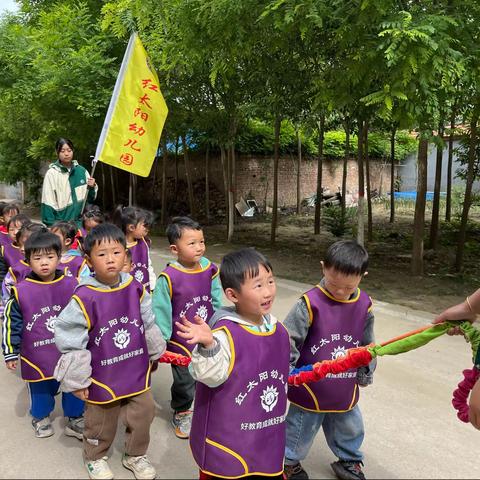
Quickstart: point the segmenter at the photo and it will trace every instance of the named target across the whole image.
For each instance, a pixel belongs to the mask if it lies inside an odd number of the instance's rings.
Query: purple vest
[[[345,355],[346,350],[359,346],[362,339],[366,321],[371,304],[371,299],[367,294],[358,289],[354,298],[347,301],[337,301],[322,287],[317,286],[307,292],[304,296],[311,318],[311,324],[306,338],[300,352],[300,356],[296,364],[296,368],[325,360],[332,360]],[[317,382],[289,388],[288,397],[291,402],[307,410],[318,412],[344,412],[352,409],[358,401],[359,395],[356,377],[356,369],[351,369],[346,372],[329,376]]]
[[[174,322],[181,321],[180,316],[184,316],[191,322],[196,314],[207,322],[214,313],[211,294],[212,281],[218,274],[218,267],[210,262],[207,266],[198,271],[189,271],[173,265],[168,265],[160,275],[165,277],[169,285],[172,308],[172,335],[168,344],[168,350],[179,354],[191,356],[191,352],[195,346],[187,343],[186,341],[177,335],[177,328]]]
[[[21,362],[21,375],[24,380],[32,382],[42,381],[53,378],[54,369],[60,357],[60,353],[54,344],[54,325],[57,317],[70,300],[77,283],[75,279],[63,276],[50,282],[42,282],[27,278],[12,288],[21,310],[23,319],[23,324],[20,354]]]
[[[149,248],[147,242],[143,239],[138,239],[134,245],[128,247],[131,253],[132,257],[132,268],[131,275],[140,283],[145,286],[146,290],[150,293],[150,282],[148,266],[149,264]]]
[[[77,288],[73,297],[80,305],[86,317],[89,333],[87,348],[91,353],[91,361],[92,371],[88,402],[103,404],[139,394],[150,388],[150,367],[148,351],[145,336],[145,328],[141,317],[140,306],[141,299],[144,293],[144,287],[131,277],[126,283],[117,288],[99,288],[86,285],[82,285]]]
[[[30,265],[23,260],[19,261],[9,268],[9,271],[15,284],[19,283],[27,277],[32,271]]]
[[[223,330],[229,337],[232,350],[232,362],[228,379],[220,386],[211,388],[197,381],[192,427],[190,437],[190,444],[195,461],[203,472],[216,476],[231,478],[236,478],[252,475],[277,475],[282,474],[285,444],[285,420],[287,405],[287,382],[289,370],[289,337],[285,327],[279,322],[271,333],[256,333],[226,318],[216,324],[217,328],[213,331]]]
[[[78,279],[81,271],[87,260],[82,256],[72,256],[70,260],[62,261],[59,262],[59,269],[66,269],[66,275],[72,276]]]
[[[5,261],[8,266],[12,266],[20,260],[24,259],[24,255],[21,253],[20,248],[14,246],[10,243],[11,244],[5,244],[1,246],[2,256],[4,257]]]
[[[9,233],[1,232],[0,230],[0,246],[2,245],[11,244],[12,242],[12,240],[8,234]]]

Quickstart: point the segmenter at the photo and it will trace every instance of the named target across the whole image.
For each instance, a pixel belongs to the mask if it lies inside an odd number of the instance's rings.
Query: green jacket
[[[87,197],[87,202],[91,203],[95,200],[98,188],[89,188],[86,183],[90,177],[89,172],[74,159],[70,170],[64,167],[58,159],[55,163],[50,164],[44,179],[42,192],[41,209],[42,222],[49,226],[58,221],[66,221],[75,220],[80,226],[80,219],[82,207],[86,195]]]

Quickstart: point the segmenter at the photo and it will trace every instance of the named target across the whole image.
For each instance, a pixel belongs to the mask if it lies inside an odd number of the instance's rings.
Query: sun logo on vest
[[[331,354],[333,360],[343,357],[345,357],[347,353],[345,347],[341,346],[342,347],[336,347]]]
[[[141,270],[137,270],[134,275],[134,277],[138,282],[143,283],[144,278],[144,274]]]
[[[125,349],[128,345],[130,342],[130,333],[125,329],[118,329],[113,338],[114,343],[117,348],[121,349]]]
[[[55,316],[51,316],[45,321],[45,325],[48,331],[52,333],[54,333],[54,329],[55,323],[57,317]]]
[[[278,401],[278,393],[277,388],[273,386],[268,386],[264,391],[263,389],[263,394],[260,396],[261,400],[261,405],[263,409],[267,412],[271,412],[276,405]]]
[[[197,310],[196,315],[197,315],[203,319],[205,322],[207,319],[208,315],[208,311],[206,306],[205,305],[201,305]]]

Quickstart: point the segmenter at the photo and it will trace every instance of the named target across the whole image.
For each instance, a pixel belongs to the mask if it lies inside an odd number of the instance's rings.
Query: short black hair
[[[76,223],[72,221],[57,221],[50,227],[50,231],[54,232],[54,230],[58,230],[63,236],[64,240],[69,239],[73,242],[78,231]]]
[[[25,251],[25,257],[28,262],[30,262],[31,256],[35,254],[47,252],[53,250],[59,258],[61,256],[62,248],[61,242],[57,235],[54,234],[46,229],[32,233],[27,240],[24,247]]]
[[[6,226],[7,230],[9,229],[12,224],[20,223],[20,225],[22,225],[26,223],[31,223],[31,220],[27,215],[23,214],[18,214],[12,217],[11,217]]]
[[[82,223],[84,224],[85,220],[89,219],[94,221],[99,224],[105,222],[105,216],[102,212],[98,206],[95,205],[88,208],[86,208],[82,216]]]
[[[23,224],[17,232],[15,238],[16,243],[19,244],[20,239],[23,237],[28,237],[37,232],[45,232],[49,230],[43,223],[33,222],[30,221]]]
[[[174,245],[180,239],[182,235],[184,230],[193,230],[202,231],[203,229],[201,225],[196,221],[186,216],[173,217],[166,229],[166,234],[170,245]]]
[[[124,233],[116,225],[109,223],[103,223],[96,226],[89,232],[84,241],[83,245],[83,249],[86,255],[90,255],[92,248],[96,245],[108,240],[119,243],[126,249],[126,238]]]
[[[3,215],[8,212],[13,212],[13,211],[17,212],[15,213],[16,215],[20,213],[20,209],[18,205],[17,204],[13,202],[11,203],[7,203],[5,202],[1,208],[1,215]]]
[[[64,145],[67,145],[72,151],[74,150],[74,146],[71,140],[67,138],[60,138],[56,141],[55,146],[55,150],[57,154],[61,151]]]
[[[240,292],[242,286],[247,278],[251,278],[256,277],[259,273],[259,267],[262,266],[269,272],[273,271],[271,264],[265,256],[253,248],[245,248],[229,253],[223,257],[220,267],[220,277],[223,289],[231,288]]]
[[[327,251],[323,262],[324,268],[331,268],[346,275],[362,275],[367,271],[368,265],[368,253],[364,247],[354,240],[341,240],[332,244]]]
[[[124,206],[120,205],[114,211],[112,220],[115,225],[117,225],[126,235],[128,226],[133,225],[135,226],[142,222],[145,226],[150,227],[153,223],[154,218],[152,213],[149,211],[138,207],[132,206],[122,207]]]

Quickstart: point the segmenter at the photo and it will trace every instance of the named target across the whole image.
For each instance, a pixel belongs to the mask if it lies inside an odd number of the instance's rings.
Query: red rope
[[[169,351],[165,351],[165,353],[158,359],[159,363],[168,363],[173,364],[179,366],[187,366],[189,365],[191,361],[190,357],[185,356],[175,353]]]

